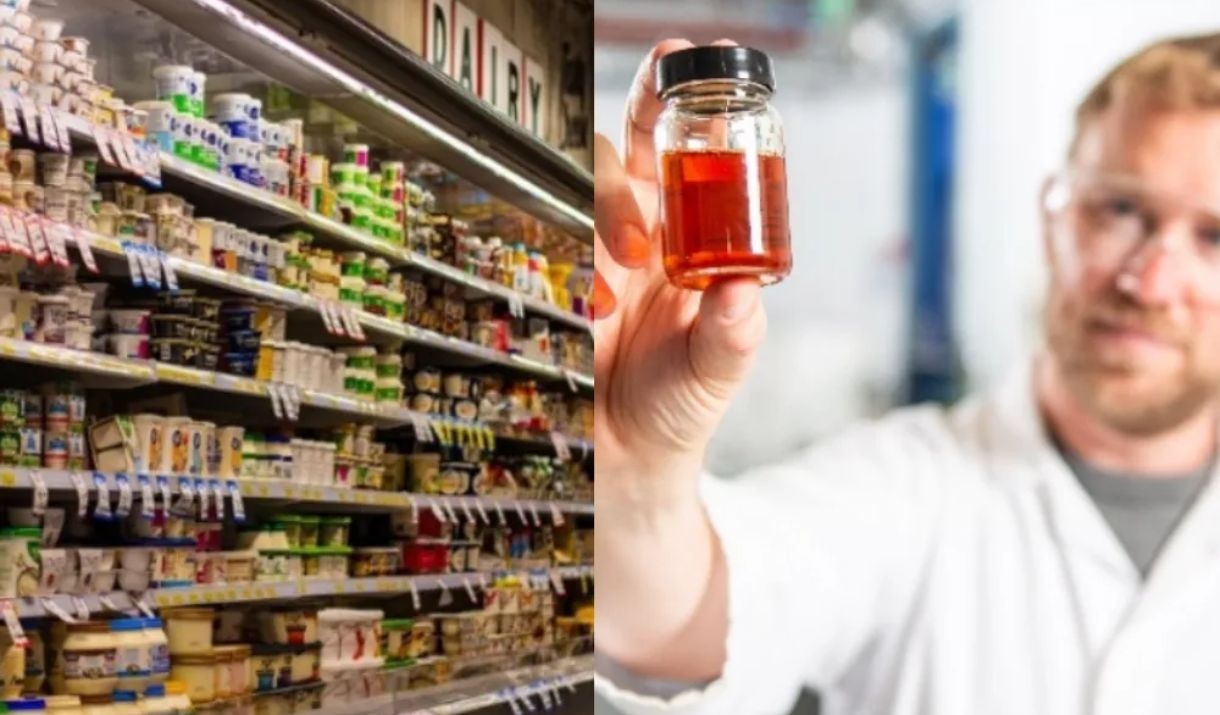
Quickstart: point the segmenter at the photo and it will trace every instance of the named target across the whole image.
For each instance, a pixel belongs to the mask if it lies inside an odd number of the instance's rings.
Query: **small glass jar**
[[[770,102],[775,86],[770,57],[756,49],[734,46],[702,46],[678,51],[661,57],[656,70],[657,95],[665,104],[654,129],[661,197],[660,207],[664,268],[671,283],[682,288],[701,291],[720,278],[752,276],[765,285],[780,281],[792,270],[783,135],[780,117]]]

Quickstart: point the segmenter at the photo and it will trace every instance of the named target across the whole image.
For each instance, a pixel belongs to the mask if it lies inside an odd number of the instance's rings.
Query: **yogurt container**
[[[150,414],[137,414],[132,419],[136,430],[137,440],[139,447],[136,453],[136,471],[141,474],[151,474],[157,472],[164,462],[166,419],[160,415]]]
[[[167,101],[144,101],[133,105],[137,109],[146,112],[148,117],[147,126],[148,139],[163,151],[172,153],[176,120],[174,107],[172,103]]]
[[[205,86],[207,77],[205,73],[200,71],[193,72],[189,86],[189,99],[190,113],[197,118],[203,118],[204,114],[204,104]]]
[[[157,99],[171,102],[176,110],[184,114],[193,116],[192,93],[192,88],[195,78],[195,72],[191,67],[183,65],[162,65],[153,70]]]

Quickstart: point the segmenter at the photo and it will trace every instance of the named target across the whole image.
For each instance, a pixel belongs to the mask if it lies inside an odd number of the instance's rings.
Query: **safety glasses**
[[[1042,196],[1043,207],[1048,220],[1053,248],[1061,260],[1070,261],[1088,271],[1114,275],[1116,281],[1122,281],[1124,275],[1137,275],[1154,256],[1164,253],[1181,273],[1195,300],[1220,304],[1220,208],[1161,191],[1137,178],[1120,174],[1072,170],[1057,173],[1049,179]]]

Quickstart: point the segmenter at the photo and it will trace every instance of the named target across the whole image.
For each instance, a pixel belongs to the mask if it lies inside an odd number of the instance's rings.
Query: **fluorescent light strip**
[[[223,16],[246,32],[257,37],[275,48],[281,50],[341,84],[348,90],[371,101],[437,140],[447,145],[538,199],[568,216],[591,231],[594,227],[593,219],[522,176],[456,138],[409,109],[397,103],[299,45],[245,14],[223,0],[192,0],[198,5]]]

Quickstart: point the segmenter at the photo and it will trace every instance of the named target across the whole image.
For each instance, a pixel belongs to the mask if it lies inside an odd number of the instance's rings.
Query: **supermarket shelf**
[[[113,383],[107,383],[112,387],[131,387],[156,382],[156,376],[150,363],[128,360],[94,352],[69,349],[64,347],[8,338],[0,338],[0,359],[7,359],[34,365],[59,369],[105,378]]]
[[[186,3],[176,0],[138,0],[139,4],[219,50],[277,82],[325,102],[366,129],[383,136],[411,152],[435,161],[467,180],[592,244],[592,176],[460,88],[422,60],[395,46],[383,35],[351,31],[350,14],[319,13],[322,8],[336,8],[332,2],[306,3],[301,0],[211,0]],[[416,96],[425,86],[433,89],[427,98]],[[447,87],[447,92],[437,96],[436,87]]]
[[[479,573],[454,573],[454,574],[353,578],[338,580],[318,579],[265,583],[198,585],[187,588],[152,589],[140,596],[118,591],[107,594],[78,597],[59,595],[41,598],[27,598],[15,599],[19,618],[40,618],[55,614],[44,602],[49,601],[70,614],[78,612],[73,598],[81,598],[91,613],[133,610],[140,599],[150,608],[173,608],[187,606],[275,601],[319,597],[396,595],[445,589],[455,590],[480,587]],[[485,580],[489,574],[482,574]]]
[[[558,688],[564,701],[573,695],[574,686],[591,681],[593,677],[593,655],[584,655],[545,664],[469,678],[462,678],[443,685],[417,691],[409,691],[396,696],[400,703],[399,715],[463,715],[508,702],[509,695],[516,701],[528,696],[531,700],[529,711],[543,707],[536,692],[545,686],[552,695]]]
[[[296,483],[282,479],[239,478],[234,480],[239,486],[243,499],[286,501],[321,505],[371,507],[389,510],[402,510],[436,504],[454,508],[458,514],[467,514],[467,506],[476,518],[493,518],[497,504],[504,513],[517,513],[519,507],[531,517],[535,512],[542,518],[553,518],[552,506],[562,514],[594,514],[594,504],[574,501],[522,500],[504,497],[464,496],[438,496]],[[0,467],[0,489],[32,489],[31,469],[19,467]],[[50,492],[76,492],[70,470],[50,469],[36,469]],[[171,493],[178,494],[178,477],[170,477]],[[88,486],[91,493],[94,489],[90,482]]]
[[[104,354],[8,338],[0,338],[0,360],[6,359],[105,379],[107,387],[133,387],[157,383],[174,384],[216,391],[262,398],[268,397],[268,383],[250,378],[159,362],[120,358]],[[346,417],[357,417],[384,428],[396,428],[414,424],[417,419],[479,429],[483,426],[416,413],[400,406],[390,406],[312,390],[303,390],[301,394],[301,404],[315,409],[338,413]],[[579,450],[584,441],[567,437],[574,450]]]
[[[159,160],[162,176],[190,185],[193,189],[226,201],[250,208],[288,224],[300,225],[334,242],[386,258],[398,266],[411,266],[461,285],[479,294],[498,298],[510,304],[516,301],[527,310],[570,327],[591,332],[592,323],[581,316],[533,297],[520,294],[504,286],[466,273],[452,266],[378,239],[360,230],[308,210],[292,201],[215,172],[197,166],[168,153],[159,152]],[[91,145],[94,141],[91,129],[84,119],[73,116],[67,118],[71,134],[77,142]],[[191,264],[192,276],[207,282],[216,282],[216,275],[207,273],[210,269],[222,275],[232,275],[209,267]],[[227,279],[217,285],[233,288],[232,282]],[[265,292],[258,286],[250,286],[257,292]],[[247,278],[248,283],[262,283]],[[267,284],[261,288],[278,288]]]
[[[433,348],[479,361],[500,365],[522,372],[548,378],[557,381],[572,377],[572,384],[590,390],[594,382],[590,376],[571,372],[557,366],[505,353],[378,316],[358,309],[354,313],[364,329],[384,336]],[[321,312],[320,302],[311,295],[202,264],[172,255],[169,259],[176,275],[253,297],[272,301],[294,309]],[[112,238],[86,232],[91,248],[96,252],[116,259],[124,256],[120,242]]]

